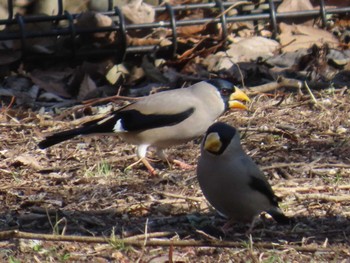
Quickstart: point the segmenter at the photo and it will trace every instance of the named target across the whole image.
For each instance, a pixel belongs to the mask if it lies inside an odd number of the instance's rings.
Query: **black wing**
[[[102,118],[87,122],[81,127],[57,133],[49,136],[39,143],[39,147],[43,149],[59,143],[63,141],[71,139],[79,135],[95,134],[102,133],[113,133],[116,124],[120,119],[123,129],[126,131],[138,131],[156,128],[160,127],[176,125],[193,114],[194,108],[192,107],[184,111],[176,114],[143,114],[135,109],[127,110],[117,110]]]
[[[250,185],[251,188],[261,193],[267,197],[273,205],[278,206],[278,201],[279,201],[277,197],[274,193],[271,187],[268,183],[268,182],[260,178],[254,176],[250,176],[251,180],[249,185]]]
[[[167,126],[172,126],[177,124],[183,121],[193,114],[195,109],[192,107],[180,113],[172,114],[143,114],[135,109],[122,111],[118,113],[118,117],[121,121],[122,127],[127,131],[133,131],[144,130],[162,127]]]

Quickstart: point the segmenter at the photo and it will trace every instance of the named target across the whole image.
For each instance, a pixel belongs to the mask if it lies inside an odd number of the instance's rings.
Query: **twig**
[[[291,167],[306,166],[310,166],[310,164],[309,163],[301,162],[299,163],[276,163],[272,165],[268,166],[265,166],[261,167],[261,170],[267,170],[279,168]],[[324,168],[328,167],[345,168],[350,168],[350,166],[349,164],[337,163],[339,164],[327,163],[325,164],[315,164],[311,167],[314,168]]]
[[[98,103],[98,104],[113,101],[118,99],[119,100],[138,100],[141,98],[137,97],[130,97],[126,96],[114,95],[115,96],[111,96],[104,98],[97,98],[88,100],[81,102],[84,104],[84,108],[86,106],[91,106]]]
[[[256,131],[260,133],[265,132],[265,133],[280,134],[284,135],[295,141],[297,141],[297,136],[292,133],[288,131],[276,127],[272,127],[262,126],[264,127],[254,128],[248,128],[242,129],[246,132],[247,131]]]
[[[158,194],[168,197],[183,199],[188,200],[186,201],[202,202],[203,200],[202,198],[198,198],[194,197],[184,196],[170,193],[162,192],[155,192]]]
[[[131,246],[141,247],[145,245],[144,240],[129,240],[113,238],[113,240],[106,237],[101,237],[67,236],[33,233],[24,232],[16,230],[0,231],[0,240],[19,239],[31,239],[48,241],[67,242],[97,243],[109,243],[113,242],[120,243]],[[211,240],[160,240],[154,239],[146,241],[146,246],[162,246],[167,247],[171,246],[178,247],[216,247],[239,248],[246,248],[246,242]],[[261,249],[277,249],[282,250],[289,249],[293,249],[300,252],[309,252],[313,253],[315,252],[332,253],[349,255],[350,252],[344,249],[335,249],[312,245],[308,246],[284,245],[273,243],[254,243],[254,248]]]
[[[143,240],[145,239],[145,235],[147,235],[147,238],[155,238],[168,237],[174,235],[174,233],[172,232],[153,232],[155,233],[151,233],[136,235],[124,238],[124,240],[128,241],[133,240]]]
[[[332,186],[334,187],[328,186],[317,186],[311,187],[313,186],[307,187],[273,187],[274,191],[279,192],[289,192],[287,193],[294,192],[292,193],[299,192],[309,192],[317,190],[318,191],[322,191],[341,190],[346,190],[350,189],[350,185],[342,185],[338,186]]]
[[[142,247],[140,248],[142,249],[140,255],[137,260],[136,263],[137,263],[141,262],[142,258],[144,255],[147,242],[148,238],[149,240],[148,231],[148,217],[145,224],[144,239],[144,243]]]
[[[312,100],[314,103],[314,104],[318,105],[318,102],[310,89],[306,81],[304,83],[305,87],[307,90],[312,99]]]
[[[271,82],[263,85],[252,87],[249,88],[249,91],[247,91],[247,95],[255,95],[261,93],[273,91],[283,87],[287,87],[300,89],[303,85],[301,81],[294,79],[292,79],[281,77],[279,78],[278,78],[276,82]]]
[[[296,194],[297,199],[302,200],[316,199],[319,200],[331,202],[343,202],[350,201],[350,195],[334,196],[332,196],[324,194]]]
[[[37,127],[37,124],[32,123],[28,124],[20,123],[0,123],[0,127],[19,127],[32,128]]]

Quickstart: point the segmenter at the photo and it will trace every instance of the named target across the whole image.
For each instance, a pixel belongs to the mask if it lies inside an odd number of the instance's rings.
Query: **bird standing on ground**
[[[249,101],[247,95],[227,81],[220,79],[199,82],[187,88],[166,91],[150,95],[141,99],[122,108],[114,111],[99,119],[88,122],[81,127],[57,133],[49,136],[39,143],[39,147],[43,149],[80,135],[97,134],[111,134],[118,135],[127,142],[132,144],[137,145],[137,155],[153,175],[154,170],[146,158],[147,147],[152,146],[156,148],[158,156],[164,160],[168,160],[163,152],[163,149],[175,145],[181,144],[189,141],[205,133],[207,129],[226,109],[231,108],[247,109],[247,107],[239,101]]]
[[[198,181],[204,195],[209,202],[219,213],[232,221],[251,222],[253,227],[255,219],[263,212],[268,212],[278,223],[289,223],[291,219],[284,215],[278,205],[278,199],[275,195],[270,185],[261,171],[251,158],[244,152],[240,143],[240,136],[238,131],[233,127],[224,123],[218,122],[209,127],[203,140],[201,147],[201,155],[198,162],[197,173]]]

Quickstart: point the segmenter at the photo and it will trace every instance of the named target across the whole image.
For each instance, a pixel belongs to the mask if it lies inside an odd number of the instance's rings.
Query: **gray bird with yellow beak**
[[[254,224],[254,220],[263,212],[267,212],[279,223],[289,223],[293,221],[284,215],[278,204],[279,199],[274,193],[270,185],[261,171],[255,163],[244,151],[241,145],[239,132],[233,127],[225,123],[217,122],[209,127],[203,140],[201,147],[201,155],[198,162],[197,173],[198,181],[204,195],[211,205],[222,215],[229,219],[231,223],[235,221],[252,223],[251,228]]]
[[[155,147],[160,158],[168,161],[162,149],[187,142],[205,133],[209,126],[226,110],[230,108],[247,109],[247,107],[241,102],[250,101],[246,94],[229,82],[221,79],[214,79],[212,80],[199,82],[189,87],[161,92],[144,97],[120,109],[111,112],[105,116],[99,119],[85,123],[82,127],[60,132],[49,136],[39,143],[39,147],[43,149],[80,135],[99,134],[109,134],[118,135],[127,142],[137,146],[137,156],[145,165],[153,175],[154,170],[146,158],[146,153],[149,146]]]

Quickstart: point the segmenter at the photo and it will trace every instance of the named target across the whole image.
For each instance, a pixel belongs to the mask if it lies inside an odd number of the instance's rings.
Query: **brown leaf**
[[[88,74],[85,74],[82,82],[80,86],[79,92],[77,98],[80,101],[91,98],[91,95],[95,93],[97,94],[97,87],[95,83],[90,77]]]
[[[32,156],[28,154],[24,154],[17,156],[14,160],[12,164],[13,165],[21,165],[28,166],[36,170],[40,170],[43,169],[43,168],[37,160]]]
[[[277,41],[262,37],[255,36],[257,37],[246,38],[239,41],[230,45],[228,50],[226,51],[232,61],[236,63],[239,62],[247,62],[255,60],[259,57],[268,57],[273,56],[274,52],[279,48],[279,44]]]
[[[68,98],[71,98],[71,96],[67,91],[66,89],[67,85],[67,80],[73,73],[73,69],[69,68],[65,68],[64,70],[53,70],[55,69],[47,70],[40,70],[38,69],[31,72],[30,77],[33,82],[41,88],[47,91],[60,96]]]
[[[91,28],[98,28],[111,26],[113,23],[112,19],[108,16],[104,15],[103,14],[91,11],[90,11],[82,13],[77,19],[76,26],[78,28],[84,29]],[[113,41],[113,37],[109,37],[114,34],[107,32],[97,32],[92,35],[96,38],[112,38],[109,40]]]
[[[130,0],[129,3],[121,7],[121,9],[126,18],[132,23],[135,24],[150,23],[154,22],[155,16],[155,12],[152,6],[146,3],[143,3],[142,0]]]
[[[289,12],[305,10],[312,10],[314,9],[312,5],[309,0],[301,1],[289,0],[285,0],[278,6],[277,11],[278,13],[283,12]],[[283,18],[283,22],[289,24],[300,24],[309,25],[311,26],[314,20],[307,17],[305,18],[300,18],[292,17],[294,18],[284,19]]]
[[[283,46],[282,50],[285,52],[293,52],[299,49],[304,48],[308,48],[312,46],[312,45],[316,45],[320,47],[326,43],[331,47],[336,47],[339,43],[332,33],[328,32],[325,30],[320,29],[308,26],[300,25],[288,25],[284,23],[280,23],[280,31],[281,29],[280,40],[282,46]]]
[[[206,25],[202,24],[200,25],[194,25],[179,27],[177,28],[177,32],[179,35],[186,36],[192,36],[202,31],[206,28]],[[189,15],[182,20],[202,19],[204,17],[203,12],[197,12],[193,14]]]

